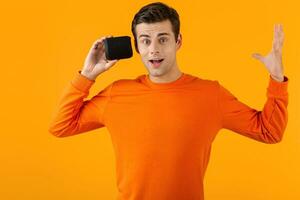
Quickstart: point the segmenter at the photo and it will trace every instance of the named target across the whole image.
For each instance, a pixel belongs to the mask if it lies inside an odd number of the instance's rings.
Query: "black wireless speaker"
[[[105,53],[106,59],[111,60],[119,59],[123,59],[132,57],[132,52],[131,41],[129,36],[121,36],[119,37],[114,37],[106,38],[104,41]]]

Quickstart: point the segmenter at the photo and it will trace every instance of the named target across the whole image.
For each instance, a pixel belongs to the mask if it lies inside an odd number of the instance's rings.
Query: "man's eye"
[[[150,41],[148,40],[143,40],[142,43],[147,44],[149,44]]]
[[[167,41],[167,39],[166,38],[162,38],[159,40],[163,43]]]

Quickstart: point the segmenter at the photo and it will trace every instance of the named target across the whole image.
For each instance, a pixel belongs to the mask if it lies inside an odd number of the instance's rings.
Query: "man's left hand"
[[[271,76],[271,77],[277,81],[282,82],[284,79],[283,67],[282,60],[282,48],[284,39],[284,35],[282,25],[277,23],[274,27],[274,33],[273,44],[271,52],[270,51],[268,55],[264,56],[260,55],[262,54],[254,53],[252,56],[264,64]]]

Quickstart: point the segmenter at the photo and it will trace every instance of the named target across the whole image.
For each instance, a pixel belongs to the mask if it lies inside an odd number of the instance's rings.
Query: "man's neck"
[[[172,82],[180,78],[183,73],[179,70],[178,69],[173,72],[173,73],[165,75],[166,76],[156,77],[154,75],[154,77],[149,74],[148,75],[149,78],[152,82],[157,83],[167,83]]]

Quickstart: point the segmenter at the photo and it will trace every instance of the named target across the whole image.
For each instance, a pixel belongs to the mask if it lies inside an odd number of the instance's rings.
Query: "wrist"
[[[79,71],[81,72],[79,73],[85,77],[90,80],[95,81],[96,77],[92,76],[89,74],[83,71]]]
[[[279,76],[271,75],[271,77],[275,80],[279,82],[283,82],[284,80],[284,76],[283,75]]]

